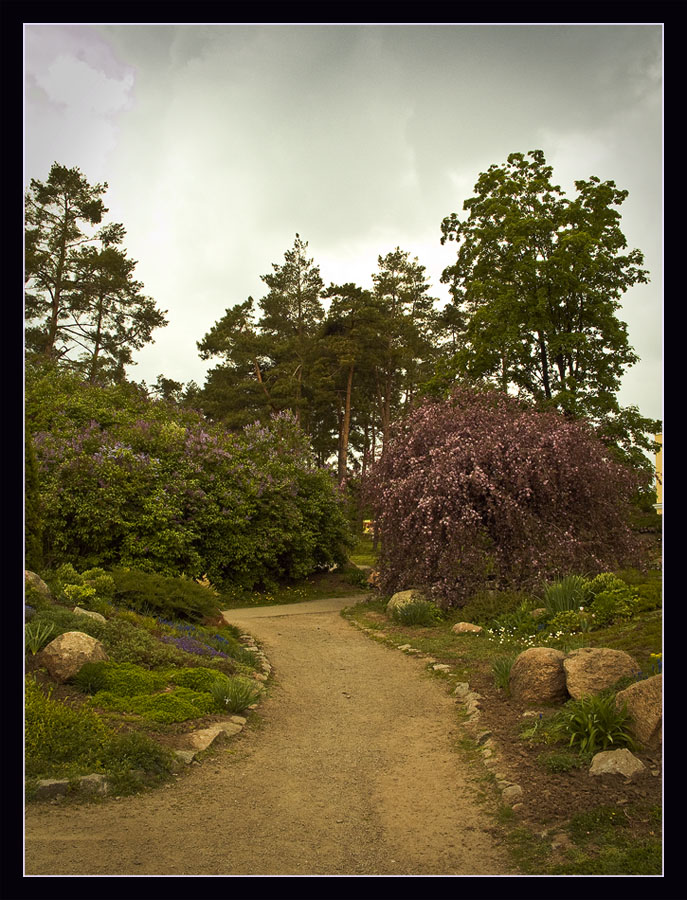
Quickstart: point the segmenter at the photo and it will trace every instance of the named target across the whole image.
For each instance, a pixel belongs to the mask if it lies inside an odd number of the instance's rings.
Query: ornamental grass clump
[[[492,661],[492,672],[495,686],[505,692],[506,696],[510,696],[510,673],[517,655],[510,655],[510,656],[498,658]]]
[[[241,713],[258,701],[262,693],[262,688],[250,679],[238,676],[228,678],[226,683],[220,682],[212,686],[211,693],[217,709],[223,711],[236,714]]]
[[[428,601],[420,599],[416,599],[409,602],[394,607],[392,611],[392,619],[396,622],[408,626],[413,626],[432,627],[438,624],[442,618],[441,612],[435,605]]]
[[[608,749],[610,747],[636,749],[636,744],[629,730],[629,716],[625,704],[618,708],[614,692],[583,697],[577,700],[569,701],[559,713],[558,717],[561,733],[569,737],[569,746],[576,748],[582,753],[591,754]]]
[[[564,612],[577,611],[584,605],[588,580],[582,576],[576,575],[570,575],[547,585],[544,589],[542,596],[543,603],[548,612],[553,615]]]
[[[379,588],[389,595],[412,583],[430,591],[445,606],[460,606],[482,588],[530,590],[566,571],[597,571],[632,563],[641,557],[641,545],[625,521],[639,475],[620,464],[588,424],[553,411],[536,410],[503,392],[458,386],[447,401],[426,401],[400,421],[369,477],[368,495],[381,541]]]
[[[51,623],[31,622],[25,626],[25,647],[33,655],[37,654],[45,645],[57,635],[57,627]]]

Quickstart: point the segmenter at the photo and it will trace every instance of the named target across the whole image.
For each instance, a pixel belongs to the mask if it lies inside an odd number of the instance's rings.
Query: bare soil
[[[457,749],[463,734],[454,702],[441,683],[426,677],[426,663],[371,640],[340,617],[339,610],[360,598],[352,597],[225,612],[226,619],[256,636],[274,668],[269,690],[254,724],[178,777],[176,783],[132,797],[108,798],[96,803],[33,803],[25,810],[26,875],[516,875],[492,817],[496,795],[483,794],[478,779],[483,773]]]

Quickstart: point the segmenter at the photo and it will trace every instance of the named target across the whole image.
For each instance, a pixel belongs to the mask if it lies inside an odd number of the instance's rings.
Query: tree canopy
[[[571,419],[556,410],[541,411],[498,390],[480,390],[460,386],[446,401],[427,401],[396,426],[389,447],[372,470],[367,486],[381,538],[380,587],[389,594],[411,585],[425,588],[444,605],[460,605],[475,591],[486,587],[535,588],[547,579],[576,572],[597,572],[640,561],[642,552],[628,525],[629,505],[638,480],[631,470],[616,461],[586,422]]]
[[[81,371],[91,383],[101,380],[122,380],[125,376],[125,365],[133,365],[132,352],[151,342],[154,329],[168,324],[163,314],[152,299],[143,294],[143,285],[132,277],[136,264],[120,246],[126,233],[122,224],[104,225],[95,232],[94,226],[100,225],[107,210],[102,199],[107,183],[90,185],[78,168],[70,168],[54,163],[45,183],[32,178],[26,197],[25,262],[26,293],[25,302],[27,350]]]
[[[578,194],[570,200],[552,180],[552,171],[541,150],[510,154],[505,164],[493,165],[478,177],[473,196],[463,203],[467,216],[462,220],[454,213],[443,220],[441,242],[457,242],[457,261],[443,271],[442,281],[449,285],[460,329],[460,347],[454,356],[453,371],[487,381],[575,417],[585,417],[614,434],[619,418],[632,429],[632,443],[650,448],[644,433],[656,431],[659,424],[619,407],[617,397],[624,372],[639,360],[629,342],[626,324],[618,317],[622,296],[631,286],[649,281],[640,250],[627,250],[627,241],[620,228],[620,207],[629,193],[595,176],[574,182]]]

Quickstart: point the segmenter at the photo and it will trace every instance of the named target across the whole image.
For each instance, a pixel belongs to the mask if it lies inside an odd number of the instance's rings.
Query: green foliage
[[[212,693],[217,686],[224,688],[231,680],[223,673],[204,667],[198,667],[190,668],[186,667],[167,670],[165,674],[168,681],[179,686],[189,688],[198,692]]]
[[[99,768],[103,750],[110,737],[110,732],[95,712],[86,708],[75,708],[51,699],[50,692],[46,695],[31,675],[25,678],[25,737],[26,775],[39,775],[59,771],[61,766],[67,764],[85,767]]]
[[[241,433],[232,433],[191,410],[147,399],[131,385],[102,388],[83,384],[64,373],[31,369],[27,374],[27,418],[33,427],[41,475],[41,498],[45,507],[45,544],[47,565],[71,563],[73,568],[125,568],[173,577],[186,574],[191,580],[205,575],[220,588],[235,585],[249,589],[307,575],[345,562],[351,539],[344,508],[331,472],[316,465],[304,434],[287,414],[275,417],[266,426],[248,425]]]
[[[495,686],[505,692],[508,697],[510,694],[510,674],[512,666],[516,658],[515,654],[510,656],[497,658],[492,661],[492,671]]]
[[[623,293],[634,284],[648,282],[648,272],[642,268],[643,256],[639,250],[626,251],[627,242],[620,229],[620,214],[617,210],[628,193],[594,176],[574,182],[578,194],[569,200],[552,180],[552,171],[540,149],[524,153],[511,153],[504,164],[494,165],[478,176],[473,195],[463,203],[468,215],[461,222],[455,212],[442,221],[442,243],[456,241],[457,261],[442,273],[442,281],[450,285],[458,349],[449,368],[464,379],[484,379],[506,391],[509,385],[541,405],[556,407],[571,417],[584,417],[600,427],[605,439],[625,461],[643,471],[645,483],[652,477],[652,464],[641,451],[651,445],[647,436],[660,430],[660,422],[642,417],[636,407],[621,408],[616,398],[625,369],[639,360],[629,343],[626,324],[617,318]]]
[[[115,569],[112,573],[115,585],[115,599],[117,603],[138,610],[151,610],[160,616],[190,620],[199,620],[205,617],[212,617],[218,614],[217,599],[208,589],[187,578],[169,577],[157,574],[143,572],[139,570]]]
[[[122,224],[111,224],[94,231],[107,211],[101,198],[108,184],[90,185],[78,168],[70,168],[54,163],[45,183],[32,178],[26,197],[26,272],[27,290],[25,300],[27,350],[63,365],[80,369],[92,383],[101,378],[122,379],[125,365],[132,362],[132,353],[151,341],[153,329],[168,324],[152,299],[142,294],[143,285],[132,278],[136,263],[119,247],[126,233]]]
[[[115,618],[108,621],[98,635],[110,657],[121,663],[131,663],[147,668],[156,668],[174,665],[188,665],[189,655],[175,647],[162,643],[148,632],[121,618]]]
[[[103,754],[103,764],[107,772],[110,791],[120,796],[124,796],[136,792],[147,784],[157,784],[166,779],[174,768],[174,754],[141,732],[134,731],[126,733],[115,734],[108,743]]]
[[[90,701],[93,706],[125,713],[138,715],[150,722],[169,724],[196,718],[215,712],[214,700],[209,693],[194,691],[184,687],[177,687],[168,692],[155,694],[143,694],[123,697],[106,690],[97,692]]]
[[[57,630],[54,624],[47,622],[33,621],[25,626],[25,647],[34,655],[40,651],[47,643],[57,636]]]
[[[25,484],[25,506],[24,529],[25,551],[25,566],[31,571],[40,571],[43,566],[43,522],[41,509],[38,465],[33,443],[28,432],[25,437],[25,468],[24,472]]]
[[[486,633],[492,638],[502,644],[530,643],[541,628],[541,624],[532,615],[532,601],[522,601],[516,609],[498,616],[486,629]]]
[[[627,589],[627,584],[619,577],[613,573],[609,572],[604,572],[599,574],[585,584],[585,600],[591,600],[597,595],[602,592],[612,590],[620,590]]]
[[[588,607],[590,613],[593,617],[597,627],[602,627],[630,619],[637,613],[639,606],[637,598],[633,595],[628,587],[623,584],[622,587],[598,592]]]
[[[101,612],[109,611],[109,607],[114,595],[115,586],[113,578],[100,567],[87,569],[79,573],[70,562],[60,566],[52,575],[50,579],[57,596],[71,604],[77,605],[90,610]]]
[[[504,614],[515,612],[526,604],[531,605],[531,598],[523,592],[511,591],[483,590],[474,594],[465,605],[460,608],[460,619],[485,626],[490,623],[498,617]]]
[[[587,579],[578,575],[570,575],[544,587],[542,598],[544,605],[549,612],[553,614],[566,611],[577,610],[584,605],[586,587],[588,583]]]
[[[241,713],[259,700],[263,689],[252,680],[238,676],[227,679],[227,683],[218,681],[211,688],[211,694],[217,709],[235,714]]]
[[[34,626],[48,624],[54,625],[53,638],[70,631],[76,631],[85,633],[101,641],[107,632],[107,623],[103,623],[91,617],[73,613],[65,607],[58,604],[52,604],[37,611],[30,624]]]
[[[625,707],[617,707],[614,692],[583,697],[577,700],[569,701],[557,715],[559,727],[562,734],[569,738],[569,746],[578,748],[582,753],[591,754],[605,750],[611,745],[614,749],[624,747],[637,749],[629,729],[629,715]]]
[[[167,682],[165,675],[157,671],[151,671],[135,664],[127,663],[103,662],[85,663],[72,680],[77,687],[86,693],[95,694],[101,691],[108,691],[119,697],[129,697],[141,694],[153,693],[163,688]]]
[[[52,601],[34,586],[27,582],[25,585],[25,602],[33,608],[37,610],[48,608],[52,605]]]
[[[70,604],[72,604],[89,609],[91,608],[91,604],[96,597],[96,593],[95,588],[86,585],[72,584],[66,584],[63,590],[64,596]]]
[[[590,630],[592,622],[589,616],[583,612],[572,609],[557,613],[548,621],[547,630],[552,634],[573,634]]]
[[[419,599],[415,599],[407,603],[394,607],[392,611],[392,617],[394,621],[407,626],[413,626],[432,627],[438,624],[443,618],[440,610],[431,602]]]

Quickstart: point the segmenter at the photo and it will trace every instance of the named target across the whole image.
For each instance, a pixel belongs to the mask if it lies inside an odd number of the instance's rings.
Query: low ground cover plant
[[[33,677],[27,674],[25,681],[25,768],[27,776],[102,770],[102,753],[112,733],[95,712],[85,708],[74,708],[51,698],[51,689],[45,693]]]

